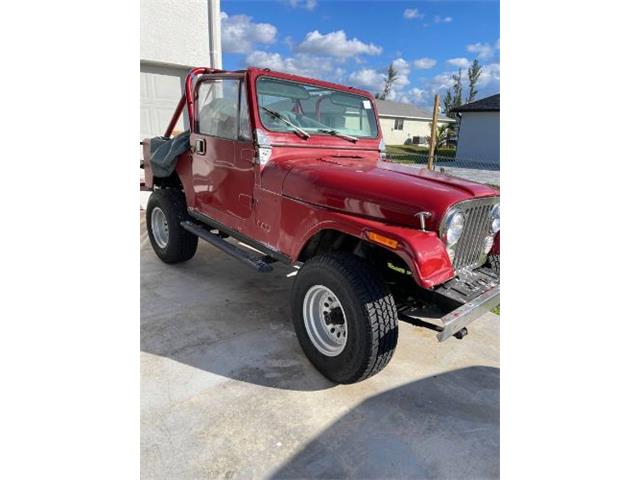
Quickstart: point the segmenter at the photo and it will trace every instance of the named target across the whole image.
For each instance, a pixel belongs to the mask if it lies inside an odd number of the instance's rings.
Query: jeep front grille
[[[490,227],[490,213],[493,206],[500,201],[498,197],[491,197],[489,198],[477,199],[465,201],[460,203],[455,206],[456,210],[461,211],[465,218],[463,232],[455,247],[455,254],[453,264],[455,271],[474,269],[482,265],[486,260],[487,255],[483,252],[483,243],[485,238],[489,235]]]

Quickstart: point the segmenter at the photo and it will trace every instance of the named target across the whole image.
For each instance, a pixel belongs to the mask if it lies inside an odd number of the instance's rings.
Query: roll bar
[[[206,67],[198,67],[190,70],[186,78],[185,85],[185,89],[165,132],[164,137],[169,138],[174,129],[177,122],[181,115],[186,103],[188,111],[190,129],[193,131],[194,127],[194,104],[192,84],[194,78],[199,75],[224,72],[224,70],[208,68]]]

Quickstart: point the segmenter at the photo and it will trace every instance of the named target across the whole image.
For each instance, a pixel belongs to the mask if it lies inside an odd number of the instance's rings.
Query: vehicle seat
[[[237,135],[237,102],[232,99],[220,99],[214,99],[202,108],[200,112],[199,123],[200,134],[201,133],[229,139],[235,139]]]

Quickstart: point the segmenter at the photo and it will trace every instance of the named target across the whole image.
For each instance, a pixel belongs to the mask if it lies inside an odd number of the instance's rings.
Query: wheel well
[[[162,188],[173,188],[182,190],[183,186],[177,173],[175,171],[168,177],[159,177],[153,176],[153,185]]]
[[[395,283],[399,280],[413,282],[411,270],[404,260],[395,253],[382,247],[337,230],[327,229],[319,232],[309,239],[301,251],[298,260],[304,262],[315,256],[339,251],[352,253],[366,260],[383,275],[385,282]]]
[[[298,259],[303,262],[315,256],[331,252],[340,251],[354,252],[358,247],[361,240],[357,238],[339,231],[330,229],[326,229],[317,233],[307,241],[305,245],[302,249]]]

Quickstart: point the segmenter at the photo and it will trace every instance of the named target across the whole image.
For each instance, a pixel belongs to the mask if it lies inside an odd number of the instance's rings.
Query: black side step
[[[181,226],[186,230],[194,234],[223,251],[225,253],[260,272],[269,272],[274,269],[270,264],[274,260],[267,256],[261,257],[257,257],[242,249],[228,242],[204,228],[189,221],[182,221]]]

